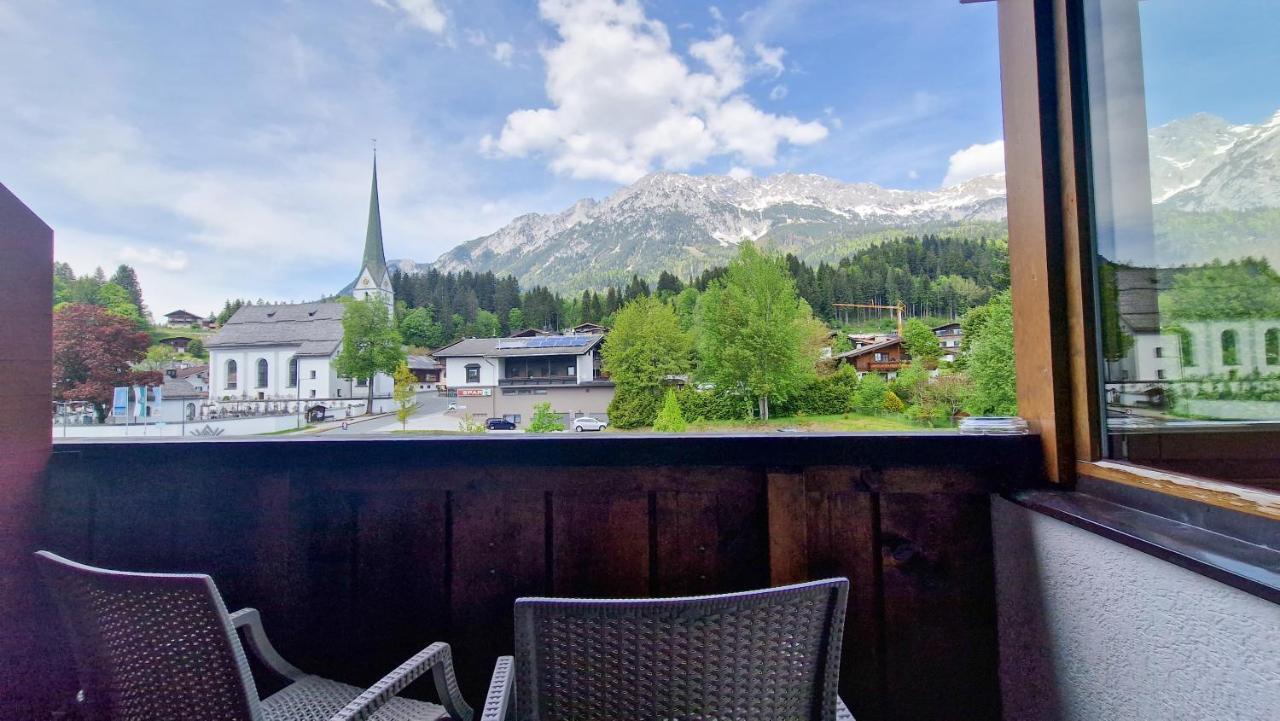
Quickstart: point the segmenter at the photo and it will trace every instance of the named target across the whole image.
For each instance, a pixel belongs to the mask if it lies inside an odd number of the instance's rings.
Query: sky
[[[897,188],[930,189],[1003,168],[995,6],[946,0],[750,0],[709,4],[678,0],[230,0],[199,2],[0,1],[0,180],[56,229],[55,255],[81,273],[128,263],[136,268],[151,312],[217,310],[228,297],[300,302],[334,292],[356,276],[365,232],[373,139],[377,146],[386,256],[424,261],[529,212],[558,212],[582,197],[603,197],[650,171],[768,175],[800,171]]]

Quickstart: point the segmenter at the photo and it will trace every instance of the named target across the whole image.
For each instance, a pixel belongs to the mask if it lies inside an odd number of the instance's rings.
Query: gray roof
[[[440,363],[430,356],[414,355],[408,355],[407,360],[407,364],[410,369],[419,370],[435,370],[441,367]]]
[[[1129,330],[1138,333],[1153,333],[1160,331],[1160,314],[1158,302],[1159,280],[1156,269],[1144,267],[1125,267],[1121,266],[1116,268],[1116,298],[1120,319]]]
[[[343,338],[342,319],[345,308],[343,303],[308,303],[292,305],[242,306],[207,344],[206,348],[220,348],[270,346],[297,346],[296,354],[302,356],[326,356],[336,352]]]
[[[172,399],[207,398],[209,393],[196,391],[195,389],[187,380],[181,379],[170,378],[166,376],[163,381],[162,390],[162,399]]]
[[[543,336],[527,339],[542,341],[550,338],[565,337],[581,338],[585,341],[583,345],[573,346],[518,348],[498,348],[500,342],[505,345],[520,340],[511,338],[475,338],[460,340],[433,353],[436,358],[457,357],[507,357],[581,355],[591,351],[602,342],[605,336],[592,334],[575,336]]]

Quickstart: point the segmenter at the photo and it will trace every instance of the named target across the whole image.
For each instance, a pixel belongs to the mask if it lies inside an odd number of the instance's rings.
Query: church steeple
[[[380,296],[390,306],[394,305],[393,292],[384,252],[381,223],[377,176],[376,155],[375,151],[367,229],[361,269],[352,292],[357,300],[372,295]]]

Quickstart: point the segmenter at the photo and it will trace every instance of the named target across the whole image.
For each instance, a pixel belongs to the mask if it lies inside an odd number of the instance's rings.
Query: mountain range
[[[583,199],[557,214],[525,214],[493,233],[458,245],[428,266],[404,259],[390,264],[407,273],[433,267],[441,272],[484,271],[515,275],[524,285],[546,285],[555,290],[576,290],[624,281],[633,274],[652,278],[664,269],[685,276],[728,261],[741,241],[750,240],[809,261],[834,260],[879,241],[901,235],[933,233],[955,236],[1003,238],[1007,233],[1004,174],[986,175],[936,190],[898,190],[867,183],[846,183],[825,176],[789,173],[766,177],[697,176],[659,171],[600,200]],[[1201,112],[1150,130],[1149,141],[1153,200],[1156,204],[1157,242],[1184,262],[1200,262],[1203,252],[1239,254],[1259,247],[1266,256],[1276,254],[1280,210],[1280,112],[1260,125],[1232,125],[1221,118]],[[1264,230],[1245,239],[1235,226],[1244,214]]]

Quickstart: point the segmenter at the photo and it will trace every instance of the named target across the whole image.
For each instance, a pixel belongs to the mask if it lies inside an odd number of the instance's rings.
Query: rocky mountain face
[[[761,179],[654,173],[600,201],[583,200],[558,215],[525,214],[493,234],[465,243],[440,257],[433,266],[442,271],[483,270],[514,274],[527,284],[544,284],[557,288],[580,288],[631,276],[655,276],[661,269],[685,274],[725,262],[744,239],[809,257],[825,257],[824,247],[893,230],[929,232],[961,226],[998,226],[1006,215],[1003,175],[985,176],[936,191],[893,190],[866,183],[848,184],[818,175],[783,174]],[[1000,235],[999,227],[990,227],[991,234]]]
[[[1230,125],[1220,118],[1202,113],[1157,128],[1151,132],[1151,147],[1154,201],[1179,210],[1193,212],[1242,211],[1280,207],[1280,111],[1261,124]],[[1169,184],[1155,187],[1157,177]]]
[[[833,260],[894,234],[945,233],[968,237],[1005,235],[1006,206],[1003,174],[984,176],[938,190],[915,191],[884,188],[868,183],[846,183],[818,175],[784,174],[767,177],[696,176],[664,172],[652,174],[602,200],[583,199],[558,214],[524,214],[492,234],[466,242],[441,256],[431,266],[443,272],[468,270],[515,274],[525,285],[542,284],[557,290],[577,290],[622,281],[634,274],[653,278],[663,269],[685,276],[728,261],[741,241],[750,239],[779,251],[792,252],[808,261]],[[1280,205],[1280,114],[1257,125],[1232,125],[1217,116],[1201,113],[1154,128],[1149,135],[1153,202],[1157,205],[1157,231],[1167,247],[1178,246],[1177,256],[1192,259],[1187,243],[1224,252],[1243,243],[1257,247],[1258,237],[1240,238],[1236,213],[1262,214],[1268,228]],[[404,260],[391,262],[405,272],[421,271],[429,266]],[[1262,242],[1279,237],[1266,231]]]

